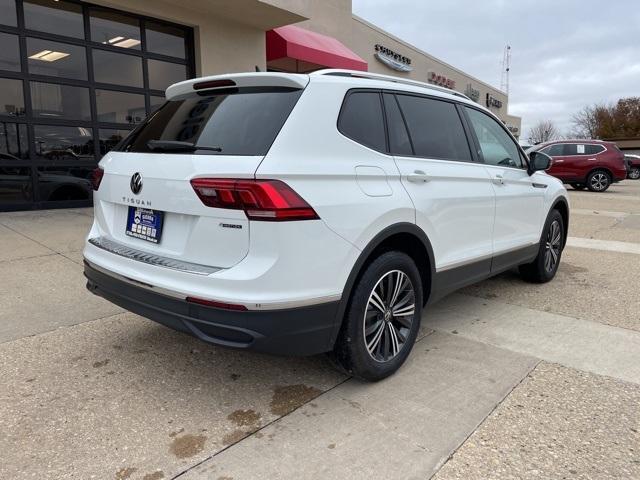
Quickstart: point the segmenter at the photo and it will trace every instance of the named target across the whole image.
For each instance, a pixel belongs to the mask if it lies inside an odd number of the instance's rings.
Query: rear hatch
[[[249,222],[243,210],[217,208],[205,205],[190,183],[194,178],[237,179],[254,178],[255,172],[296,103],[307,81],[307,77],[275,74],[241,74],[182,82],[171,87],[167,91],[168,101],[99,163],[104,173],[95,196],[95,215],[97,224],[104,237],[126,247],[155,255],[213,267],[228,268],[242,260],[249,250]]]

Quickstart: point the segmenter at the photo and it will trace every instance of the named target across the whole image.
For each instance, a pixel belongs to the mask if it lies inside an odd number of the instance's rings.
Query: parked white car
[[[84,252],[88,289],[127,309],[212,344],[282,354],[304,355],[330,352],[339,366],[357,377],[376,381],[396,371],[410,354],[420,325],[423,307],[452,291],[517,266],[528,281],[545,282],[554,278],[566,239],[570,204],[561,182],[543,173],[551,159],[538,151],[528,158],[498,118],[461,94],[427,84],[363,72],[325,70],[310,74],[248,73],[198,78],[168,87],[166,103],[102,160],[94,180],[95,217]]]

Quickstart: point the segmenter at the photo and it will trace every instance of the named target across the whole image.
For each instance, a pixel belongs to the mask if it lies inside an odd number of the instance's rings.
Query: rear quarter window
[[[585,145],[585,154],[590,155],[595,155],[600,153],[604,151],[604,147],[601,145],[596,145],[590,144],[592,145]]]
[[[368,147],[382,152],[386,152],[386,145],[384,125],[380,96],[380,92],[374,91],[361,92],[357,91],[348,93],[342,106],[338,121],[338,129],[342,134],[359,143]]]
[[[182,100],[168,101],[155,112],[118,147],[120,151],[148,153],[152,151],[146,143],[152,140],[189,142],[203,147],[221,147],[221,152],[202,151],[208,155],[237,155],[258,156],[266,154],[302,93],[300,89],[288,89],[242,88],[213,93],[203,92]]]

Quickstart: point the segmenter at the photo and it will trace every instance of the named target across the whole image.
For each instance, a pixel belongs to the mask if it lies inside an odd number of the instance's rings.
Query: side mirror
[[[538,151],[534,151],[529,154],[529,173],[530,175],[537,171],[547,170],[551,166],[552,158],[548,155],[542,152]]]

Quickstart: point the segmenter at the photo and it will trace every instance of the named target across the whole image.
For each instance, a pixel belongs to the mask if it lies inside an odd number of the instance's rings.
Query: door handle
[[[590,159],[586,159],[589,161],[596,161],[596,158],[588,158]]]
[[[557,159],[559,160],[553,160],[553,163],[562,163],[565,161],[561,159]]]
[[[492,180],[494,184],[499,185],[504,185],[504,180],[502,175],[500,174],[496,174]]]
[[[415,170],[414,172],[408,175],[407,174],[407,179],[409,182],[416,183],[425,183],[429,181],[430,177],[423,171],[419,170]]]

